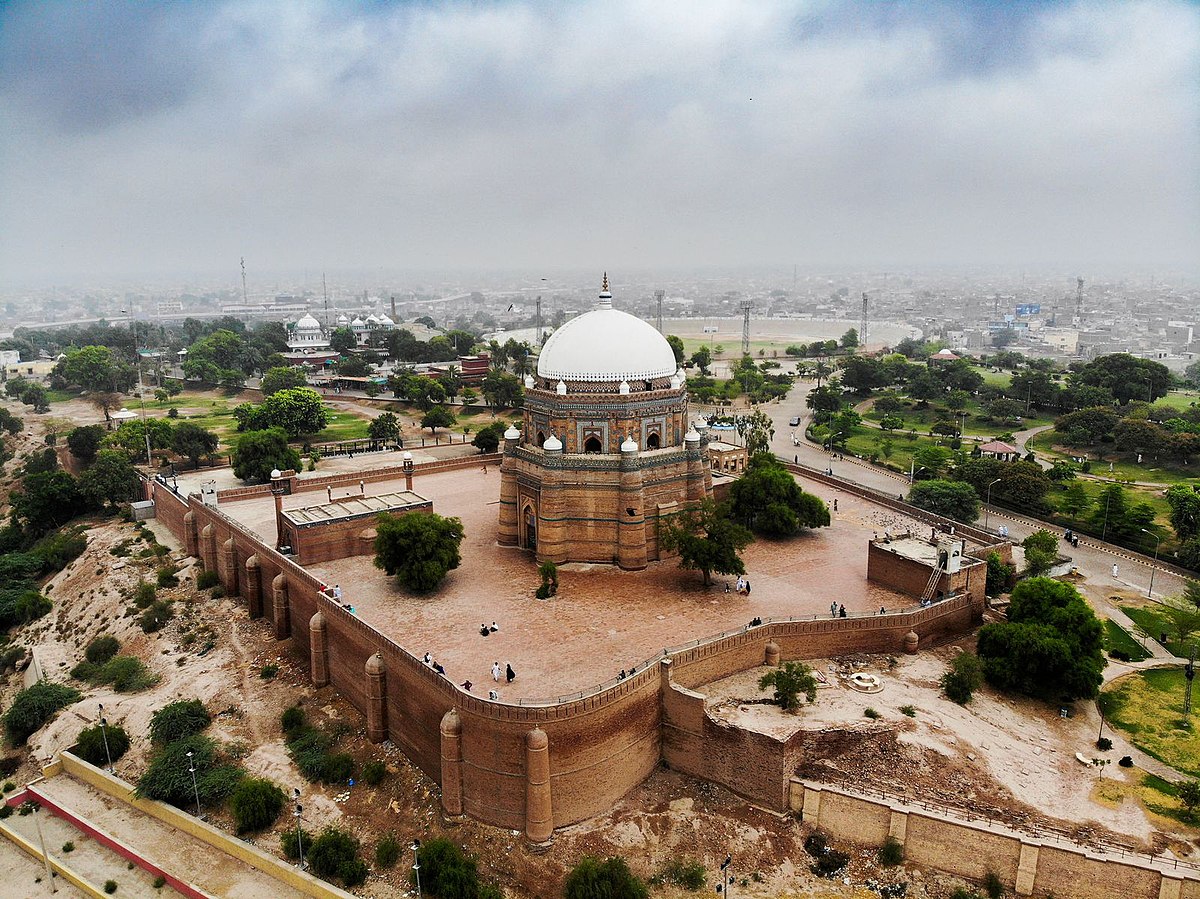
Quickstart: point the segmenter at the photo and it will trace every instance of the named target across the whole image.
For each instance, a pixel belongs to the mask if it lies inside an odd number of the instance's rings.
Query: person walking
[[[512,667],[510,663],[506,662],[505,671],[507,683],[511,684],[516,677],[516,673]]]
[[[1116,563],[1114,563],[1111,570],[1112,576],[1114,579],[1118,577],[1119,571],[1119,565]]]
[[[494,681],[499,682],[502,674],[502,669],[500,668],[498,660],[494,662],[491,671]]]
[[[843,618],[847,618],[847,613],[844,604],[839,606],[838,617]]]

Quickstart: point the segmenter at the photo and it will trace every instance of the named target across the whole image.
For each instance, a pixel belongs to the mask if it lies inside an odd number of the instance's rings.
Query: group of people
[[[830,607],[831,613],[831,617],[836,618],[844,618],[848,617],[844,604],[840,605],[836,602],[832,602]]]
[[[743,576],[739,576],[736,582],[735,588],[737,593],[741,595],[749,596],[751,590],[751,586],[749,580]],[[728,582],[725,583],[725,593],[730,593],[730,586]]]
[[[491,671],[494,681],[499,682],[502,676],[506,677],[506,682],[511,684],[516,677],[516,673],[510,663],[506,662],[504,669],[501,669],[498,659],[493,665]]]
[[[430,652],[426,652],[423,658],[423,663],[439,674],[445,676],[445,668],[433,659]]]
[[[480,636],[486,637],[498,631],[498,625],[494,620],[490,626],[486,624],[481,624],[480,629]]]

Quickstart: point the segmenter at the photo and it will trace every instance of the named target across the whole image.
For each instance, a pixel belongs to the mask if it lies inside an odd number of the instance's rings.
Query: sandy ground
[[[906,518],[841,493],[834,525],[785,543],[758,541],[743,554],[752,589],[749,597],[725,591],[725,577],[706,590],[698,573],[682,571],[676,562],[653,563],[642,572],[624,572],[614,566],[575,564],[561,566],[559,594],[547,602],[533,598],[539,579],[532,554],[495,544],[499,481],[496,469],[472,468],[417,477],[414,490],[433,500],[435,512],[459,517],[464,523],[463,562],[431,596],[412,596],[374,567],[368,555],[310,566],[328,585],[339,584],[356,613],[419,657],[429,651],[457,684],[470,679],[476,692],[497,687],[502,700],[557,697],[594,686],[674,645],[745,626],[751,618],[825,617],[832,601],[845,605],[849,614],[870,614],[912,606],[911,599],[866,581],[867,542],[875,532],[905,530]],[[222,504],[222,511],[264,535],[275,535],[270,497]],[[489,671],[495,662],[512,664],[518,676],[513,684],[494,685]],[[365,485],[369,494],[383,494],[403,488],[403,478]],[[312,493],[292,495],[283,502],[286,508],[313,504]],[[807,483],[804,487],[831,501],[833,490]],[[481,637],[480,624],[497,622],[499,632]]]

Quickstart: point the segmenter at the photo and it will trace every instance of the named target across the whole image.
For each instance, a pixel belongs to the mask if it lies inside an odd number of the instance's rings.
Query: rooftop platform
[[[298,528],[375,516],[384,512],[403,512],[432,507],[432,501],[413,492],[407,490],[382,494],[352,496],[316,505],[283,510],[283,517]]]

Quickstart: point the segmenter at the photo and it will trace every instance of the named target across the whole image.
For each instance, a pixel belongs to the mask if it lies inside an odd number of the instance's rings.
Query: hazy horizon
[[[352,272],[382,277],[398,272],[648,272],[868,270],[1197,271],[1200,226],[1200,7],[1162,2],[896,3],[314,3],[255,2],[157,5],[12,2],[0,6],[0,264],[0,286],[194,278],[240,284],[237,259],[245,255],[252,280]]]

